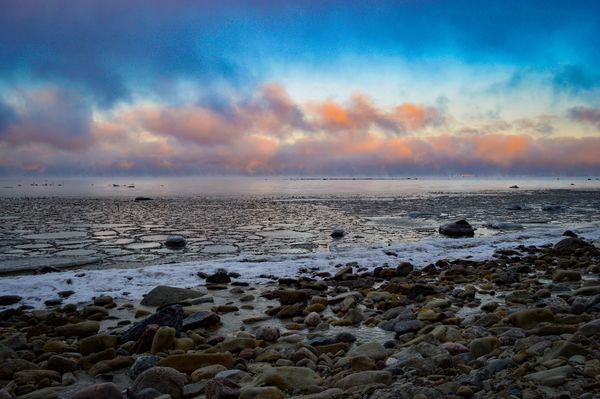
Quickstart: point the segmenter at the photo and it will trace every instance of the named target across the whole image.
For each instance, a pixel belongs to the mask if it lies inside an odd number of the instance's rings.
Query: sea
[[[221,268],[239,274],[238,280],[257,281],[335,271],[339,265],[352,264],[365,270],[379,266],[410,262],[419,267],[444,259],[489,259],[500,249],[513,249],[520,245],[551,245],[562,239],[566,229],[597,243],[600,238],[600,180],[596,177],[494,177],[453,176],[449,177],[363,178],[204,177],[160,178],[121,177],[117,178],[0,178],[0,290],[4,295],[15,294],[24,298],[21,304],[39,306],[62,290],[75,290],[69,301],[88,301],[92,296],[104,294],[136,300],[156,285],[194,287],[204,283],[197,275]],[[475,229],[475,237],[449,238],[438,233],[439,226],[465,218]],[[185,236],[187,243],[183,249],[170,249],[163,244],[173,234]],[[345,237],[337,239],[330,236],[334,230],[342,230]]]

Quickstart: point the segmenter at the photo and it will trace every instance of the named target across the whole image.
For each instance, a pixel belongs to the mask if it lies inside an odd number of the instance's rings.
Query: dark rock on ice
[[[566,209],[566,207],[562,205],[558,204],[548,204],[543,206],[542,205],[542,210],[551,212],[562,211]]]
[[[460,220],[456,222],[444,225],[439,228],[439,232],[444,235],[452,237],[474,237],[474,230],[472,226],[465,220]]]
[[[166,246],[172,248],[180,248],[185,247],[186,243],[186,239],[183,236],[179,235],[169,235],[166,240],[165,243]]]
[[[523,225],[517,223],[503,222],[490,222],[485,224],[485,227],[498,230],[519,230],[523,229]]]
[[[226,284],[232,281],[231,280],[231,279],[225,270],[218,270],[213,274],[211,275],[206,278],[206,282],[212,284]]]
[[[338,229],[334,229],[332,233],[330,235],[332,238],[337,239],[343,238],[346,234],[344,230],[340,228],[336,228]]]

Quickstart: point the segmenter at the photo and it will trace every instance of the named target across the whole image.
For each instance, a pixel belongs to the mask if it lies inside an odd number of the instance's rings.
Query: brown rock
[[[83,322],[56,327],[55,332],[58,335],[69,337],[85,337],[97,334],[100,328],[100,324],[95,321],[87,321]]]
[[[189,354],[171,355],[161,360],[158,365],[164,367],[171,367],[183,373],[189,373],[203,366],[215,364],[221,364],[228,368],[233,368],[234,360],[230,353],[191,353]]]
[[[90,355],[88,354],[99,352],[106,349],[116,347],[118,340],[118,336],[104,335],[95,335],[88,337],[84,338],[79,341],[79,351],[84,355]]]
[[[533,308],[531,309],[527,309],[513,314],[509,316],[509,321],[514,325],[518,327],[526,329],[530,329],[536,326],[540,323],[545,322],[554,322],[554,315],[550,309],[544,308]]]

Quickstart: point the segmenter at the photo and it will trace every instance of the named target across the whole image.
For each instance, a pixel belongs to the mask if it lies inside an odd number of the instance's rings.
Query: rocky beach
[[[282,278],[264,276],[263,283],[246,282],[238,273],[218,270],[208,275],[199,270],[189,288],[170,287],[167,282],[148,291],[141,301],[103,295],[74,303],[69,300],[78,284],[47,299],[44,307],[17,306],[20,297],[5,294],[0,300],[5,309],[1,314],[1,398],[212,398],[481,398],[594,398],[600,394],[600,280],[600,249],[586,238],[561,237],[555,245],[521,246],[497,251],[491,259],[480,261],[460,259],[436,262],[417,268],[409,262],[390,262],[371,269],[354,262],[336,265],[332,272],[307,270]]]
[[[600,399],[600,1],[350,0],[228,1],[0,0],[0,399]]]

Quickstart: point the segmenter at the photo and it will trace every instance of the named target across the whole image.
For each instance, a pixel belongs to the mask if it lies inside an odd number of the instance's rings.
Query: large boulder
[[[191,289],[182,288],[166,286],[157,286],[145,295],[143,300],[141,301],[141,305],[147,306],[158,307],[183,302],[186,300],[200,297],[206,294],[204,292]]]
[[[474,237],[474,230],[472,226],[465,220],[460,220],[455,222],[444,225],[439,227],[439,232],[444,235],[451,237]]]

